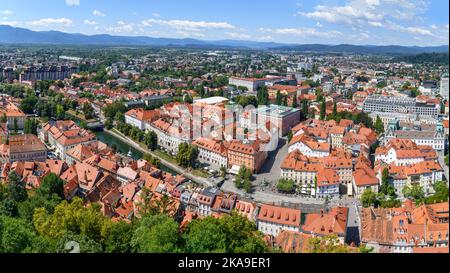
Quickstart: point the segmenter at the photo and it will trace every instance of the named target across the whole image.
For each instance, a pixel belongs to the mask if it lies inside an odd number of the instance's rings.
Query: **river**
[[[99,140],[104,143],[111,147],[111,146],[115,145],[118,152],[126,155],[130,150],[131,152],[131,157],[136,160],[142,159],[143,157],[143,153],[128,144],[120,139],[110,134],[106,133],[102,131],[97,131],[99,132],[94,132]],[[177,173],[170,169],[166,166],[161,164],[161,170],[168,172],[172,174],[176,174]]]

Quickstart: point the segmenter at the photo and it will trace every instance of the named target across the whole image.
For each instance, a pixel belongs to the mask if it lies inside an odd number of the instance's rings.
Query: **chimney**
[[[324,210],[322,208],[320,212],[321,214],[321,218],[325,217],[324,216]]]

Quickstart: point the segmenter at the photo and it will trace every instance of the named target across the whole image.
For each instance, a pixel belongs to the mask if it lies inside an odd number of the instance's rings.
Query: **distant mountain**
[[[415,64],[431,63],[441,65],[448,65],[449,63],[449,54],[447,53],[420,53],[422,54],[410,55],[400,56],[393,59],[393,61],[398,62],[405,62]]]
[[[449,46],[447,45],[432,47],[421,47],[415,46],[411,47],[392,45],[385,46],[361,45],[350,45],[346,44],[338,45],[331,45],[312,44],[308,45],[303,45],[283,46],[275,48],[281,50],[286,50],[304,52],[322,52],[345,53],[374,54],[378,55],[387,54],[392,54],[399,55],[397,54],[408,55],[424,53],[444,53],[449,51]]]
[[[381,46],[335,45],[324,45],[320,44],[300,45],[290,45],[271,42],[263,42],[231,40],[207,41],[192,39],[158,38],[139,36],[134,37],[126,36],[114,36],[105,34],[99,35],[93,35],[75,34],[56,31],[33,31],[28,29],[11,27],[11,26],[0,25],[0,44],[40,44],[63,45],[93,45],[116,46],[165,46],[184,47],[207,48],[234,48],[257,49],[266,49],[282,51],[317,52],[353,53],[364,54],[402,54],[409,55],[413,54],[437,52],[440,53],[449,51],[448,45],[436,47],[416,47],[394,46]]]

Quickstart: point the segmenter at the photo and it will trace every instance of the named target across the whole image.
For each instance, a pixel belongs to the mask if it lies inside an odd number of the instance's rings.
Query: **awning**
[[[240,167],[241,166],[233,165],[231,169],[230,168],[229,173],[236,175],[239,173]]]

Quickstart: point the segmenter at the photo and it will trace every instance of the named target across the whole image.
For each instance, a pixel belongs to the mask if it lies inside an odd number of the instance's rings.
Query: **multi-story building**
[[[252,120],[264,120],[269,121],[277,128],[279,133],[279,137],[287,135],[290,130],[296,125],[300,122],[300,110],[290,107],[274,105],[273,105],[259,107],[252,112],[254,119]]]
[[[216,188],[209,187],[209,188],[204,189],[202,192],[197,195],[197,200],[198,204],[197,211],[198,215],[202,217],[206,217],[212,215],[212,208],[216,198],[220,193],[220,191]]]
[[[370,189],[373,192],[377,193],[379,189],[379,181],[376,176],[375,172],[370,165],[370,161],[366,158],[361,155],[355,165],[355,169],[353,174],[353,178],[352,187],[349,189],[348,194],[350,196],[354,196],[360,198],[363,193],[366,189]]]
[[[383,144],[384,145],[393,139],[409,139],[418,145],[422,145],[431,146],[439,154],[443,155],[445,151],[446,145],[446,140],[445,136],[444,127],[442,123],[438,123],[435,125],[428,125],[413,123],[414,124],[394,121],[389,124],[388,129],[385,133]]]
[[[27,81],[33,81],[54,80],[63,80],[67,78],[70,78],[72,74],[78,73],[78,67],[54,66],[50,67],[31,67],[27,68],[20,74],[19,78],[20,82]]]
[[[257,218],[257,224],[258,230],[267,235],[270,235],[276,237],[281,231],[285,230],[298,232],[300,231],[301,217],[301,212],[300,210],[264,204],[265,205],[261,205]]]
[[[45,162],[47,158],[47,149],[45,145],[40,141],[38,137],[34,135],[29,134],[27,135],[13,135],[6,137],[0,137],[0,143],[4,143],[4,138],[7,138],[7,144],[0,144],[0,163],[11,163],[19,161],[36,162]]]
[[[249,169],[254,173],[258,173],[260,170],[267,157],[267,151],[261,151],[260,141],[246,141],[248,140],[241,141],[237,140],[233,140],[228,147],[228,165],[229,169],[239,170],[240,166],[244,166]]]
[[[0,118],[4,116],[6,116],[7,120],[7,127],[10,131],[15,129],[19,130],[23,130],[24,128],[24,124],[26,119],[26,115],[17,106],[10,102],[0,101]]]
[[[440,94],[443,99],[448,100],[449,98],[449,76],[447,73],[442,75],[440,83]]]
[[[381,180],[382,174],[382,170],[387,167],[389,174],[389,183],[394,186],[395,191],[399,198],[403,198],[403,188],[406,186],[420,185],[426,195],[432,194],[435,192],[433,186],[435,183],[443,180],[443,170],[439,163],[435,161],[421,161],[423,162],[416,163],[406,166],[400,166],[393,164],[393,163],[387,166],[382,165],[376,169],[378,169],[377,176],[379,180]]]
[[[421,85],[419,87],[419,92],[424,95],[430,96],[434,96],[438,94],[438,86],[436,81],[431,81],[427,80],[429,81],[423,81]]]
[[[141,108],[138,109],[133,109],[125,113],[125,123],[129,124],[140,129],[141,130],[146,130],[148,126],[146,125],[156,120],[159,116],[159,111],[155,110],[145,110]]]
[[[428,146],[420,146],[416,144],[416,143],[409,139],[391,139],[385,146],[377,148],[375,152],[375,160],[376,162],[380,161],[386,164],[390,164],[392,163],[398,166],[408,166],[425,161],[436,161],[438,157],[435,151],[432,147]]]
[[[420,116],[426,116],[437,117],[440,112],[440,104],[435,104],[437,103],[419,101],[415,98],[401,97],[373,95],[368,97],[367,97],[363,104],[363,111],[367,113],[374,112],[406,113],[419,115]]]
[[[158,146],[159,146],[167,150],[173,154],[177,154],[180,143],[190,143],[192,140],[192,130],[183,130],[171,124],[165,120],[161,118],[149,124],[147,129],[156,133],[158,140]]]
[[[439,252],[444,253],[448,253],[449,216],[449,206],[448,202],[435,204],[415,206],[412,201],[407,200],[401,208],[364,208],[361,212],[361,242],[375,249],[375,252],[384,253],[435,253]]]
[[[49,145],[55,152],[55,154],[63,160],[66,160],[66,153],[75,147],[80,144],[86,145],[97,141],[96,135],[89,131],[81,128],[72,120],[67,120],[63,121],[52,121],[44,124],[42,129],[40,129],[38,133],[41,140],[49,144]]]
[[[340,181],[339,176],[335,170],[331,169],[323,169],[318,172],[317,177],[317,189],[316,196],[320,198],[329,197],[334,197],[339,196],[340,192]]]
[[[292,151],[299,150],[303,154],[308,157],[325,157],[330,155],[331,149],[331,145],[328,143],[315,141],[314,139],[304,134],[300,134],[293,137],[289,145],[289,153],[294,152]]]
[[[197,160],[201,163],[208,164],[212,169],[219,170],[223,167],[226,168],[228,167],[228,163],[227,148],[223,142],[205,138],[197,138],[192,144],[198,147],[199,154]]]
[[[289,153],[280,166],[281,170],[281,177],[285,179],[293,180],[296,184],[300,186],[301,194],[315,195],[315,180],[319,171],[323,170],[323,165],[318,162],[313,162],[299,151],[295,149],[293,152]]]
[[[418,121],[425,124],[435,124],[439,122],[436,118],[429,116],[431,117],[423,116],[421,117],[416,114],[401,113],[379,112],[372,112],[368,114],[372,121],[374,125],[378,117],[382,120],[385,130],[387,130],[389,126],[389,123],[396,121],[409,123],[413,122]]]
[[[229,83],[230,85],[234,85],[238,87],[243,87],[247,88],[248,91],[252,92],[256,92],[259,87],[264,86],[265,86],[266,82],[266,78],[244,78],[234,77],[230,77],[229,79]]]

